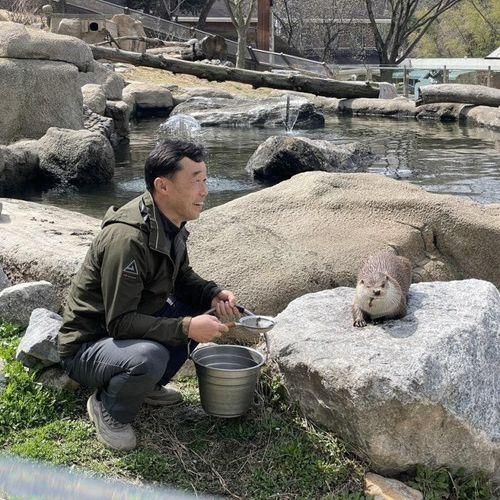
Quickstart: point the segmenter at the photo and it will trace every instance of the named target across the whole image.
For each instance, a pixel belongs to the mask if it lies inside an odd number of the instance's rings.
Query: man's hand
[[[236,318],[240,318],[240,314],[236,306],[236,299],[234,293],[228,290],[221,290],[212,300],[211,304],[215,311],[218,317],[223,321],[232,321]]]
[[[214,316],[205,314],[203,314],[192,318],[189,326],[188,337],[200,343],[210,342],[220,337],[224,333],[228,332],[230,329]]]

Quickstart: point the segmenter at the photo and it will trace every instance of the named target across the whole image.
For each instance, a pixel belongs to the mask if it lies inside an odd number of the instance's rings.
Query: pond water
[[[429,191],[467,197],[482,203],[500,203],[500,134],[480,128],[459,126],[455,123],[426,122],[383,118],[338,117],[328,120],[324,129],[292,132],[297,135],[318,139],[327,139],[337,143],[360,141],[369,144],[377,158],[367,171],[417,184]],[[150,119],[131,125],[130,144],[118,151],[114,180],[109,185],[89,188],[53,189],[43,192],[25,192],[20,198],[58,206],[101,218],[110,205],[120,206],[144,190],[143,167],[146,157],[158,139],[158,128],[165,119]],[[264,187],[251,179],[245,170],[246,163],[259,144],[272,135],[284,134],[284,130],[247,128],[203,128],[195,137],[206,145],[209,151],[209,200],[205,207],[210,208]]]

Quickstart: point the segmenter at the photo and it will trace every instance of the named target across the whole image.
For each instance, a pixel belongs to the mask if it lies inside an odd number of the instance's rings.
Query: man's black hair
[[[207,153],[205,149],[202,145],[186,141],[173,139],[168,139],[160,142],[150,153],[145,163],[144,172],[146,186],[149,192],[154,192],[154,180],[158,177],[166,177],[171,178],[182,168],[179,163],[182,158],[186,157],[195,162],[201,162],[206,160]]]

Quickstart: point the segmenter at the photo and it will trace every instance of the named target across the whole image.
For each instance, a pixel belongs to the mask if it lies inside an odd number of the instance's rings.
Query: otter
[[[359,271],[354,302],[352,307],[353,325],[357,327],[363,327],[367,325],[367,319],[378,322],[384,319],[393,319],[405,317],[407,306],[407,296],[411,282],[412,267],[410,262],[407,258],[398,256],[388,250],[368,257]]]

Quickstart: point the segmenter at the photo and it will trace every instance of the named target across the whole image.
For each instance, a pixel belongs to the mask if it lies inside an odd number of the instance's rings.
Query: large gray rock
[[[123,99],[129,106],[133,115],[138,116],[160,115],[161,116],[169,114],[173,107],[173,102],[171,92],[165,86],[152,83],[135,82],[126,86],[123,91]]]
[[[38,166],[38,156],[37,152],[36,141],[24,141],[10,146],[0,146],[0,194],[6,194],[19,192],[24,187],[35,179]]]
[[[271,128],[285,128],[286,103],[283,98],[273,98],[258,100],[215,98],[204,98],[198,97],[187,100],[175,107],[171,115],[184,114],[193,116],[204,126],[238,126],[245,127],[249,126]],[[292,114],[298,116],[294,125],[294,129],[311,129],[324,127],[324,117],[307,99],[296,97],[290,103]]]
[[[500,358],[500,293],[491,283],[477,280],[423,283],[411,286],[406,317],[361,329],[352,326],[351,307],[355,289],[342,288],[306,295],[295,300],[277,317],[277,325],[269,335],[271,355],[278,362],[291,396],[298,401],[308,417],[332,430],[368,457],[373,470],[391,474],[409,469],[419,463],[434,467],[442,465],[474,471],[481,470],[499,479],[500,453],[500,393],[498,389]]]
[[[21,24],[13,23],[3,23],[0,32],[0,58],[27,59],[39,59],[51,61],[58,61],[73,64],[81,71],[90,71],[93,67],[93,56],[90,47],[82,41],[76,38],[70,36],[58,35],[40,30],[32,30]]]
[[[28,325],[32,311],[38,308],[44,308],[55,312],[59,310],[61,303],[57,297],[55,287],[50,283],[45,281],[16,284],[15,285],[0,291],[0,318],[5,321],[24,327]]]
[[[82,87],[87,84],[97,84],[101,86],[106,96],[106,99],[115,100],[122,100],[122,92],[125,85],[124,77],[114,71],[112,66],[104,64],[95,61],[93,70],[85,73],[78,73],[78,82],[81,88]]]
[[[50,179],[57,182],[65,182],[77,185],[106,183],[112,178],[114,171],[114,152],[108,140],[101,134],[84,130],[75,131],[56,128],[50,128],[45,135],[38,141],[39,149],[40,171]]]
[[[497,249],[500,238],[500,205],[485,206],[456,197],[428,193],[416,186],[377,175],[361,173],[349,174],[306,172],[269,188],[248,195],[202,213],[199,220],[190,224],[190,262],[198,273],[236,291],[240,303],[261,314],[276,314],[293,299],[306,293],[341,286],[354,286],[360,264],[369,254],[392,248],[412,261],[414,281],[449,280],[469,277],[485,279],[500,287],[500,254]]]
[[[95,113],[103,116],[106,108],[106,96],[103,89],[101,85],[95,84],[87,84],[82,86],[81,90],[83,97],[83,103],[90,109]]]
[[[41,308],[36,308],[31,314],[28,327],[16,351],[16,359],[21,362],[26,366],[31,368],[37,366],[50,366],[60,362],[60,359],[57,348],[57,335],[62,323],[62,317],[52,311]]]
[[[83,214],[22,200],[2,199],[3,209],[0,218],[0,264],[9,274],[12,281],[17,282],[40,280],[47,280],[55,285],[59,297],[64,298],[71,279],[80,266],[93,238],[97,233],[100,226],[99,220]]]
[[[367,98],[345,99],[340,100],[335,111],[339,114],[353,115],[378,116],[415,117],[416,112],[415,102],[403,97],[393,99],[373,99]]]
[[[466,278],[481,278],[500,286],[500,254],[497,249],[500,238],[500,206],[479,204],[457,197],[429,193],[417,186],[378,175],[361,173],[349,174],[306,172],[276,185],[203,212],[199,220],[190,223],[189,249],[191,265],[199,274],[235,291],[239,301],[249,309],[262,314],[277,314],[292,300],[307,293],[339,286],[354,286],[360,264],[369,254],[392,248],[412,261],[414,281],[447,280]],[[62,289],[69,285],[69,279],[81,262],[100,220],[49,206],[17,200],[0,199],[4,209],[0,219],[0,263],[15,282],[30,279],[48,279]]]
[[[0,58],[0,89],[2,97],[0,101],[0,144],[9,144],[24,138],[37,139],[43,136],[49,128],[53,126],[70,129],[81,129],[83,125],[83,114],[82,109],[83,99],[77,80],[78,71],[76,67],[68,63],[38,60],[4,59]]]
[[[360,143],[337,144],[324,140],[313,140],[305,137],[291,136],[272,136],[260,145],[250,158],[245,168],[255,179],[272,182],[279,182],[299,173],[316,170],[329,172],[340,171],[359,171],[366,167],[373,157],[368,147]]]

